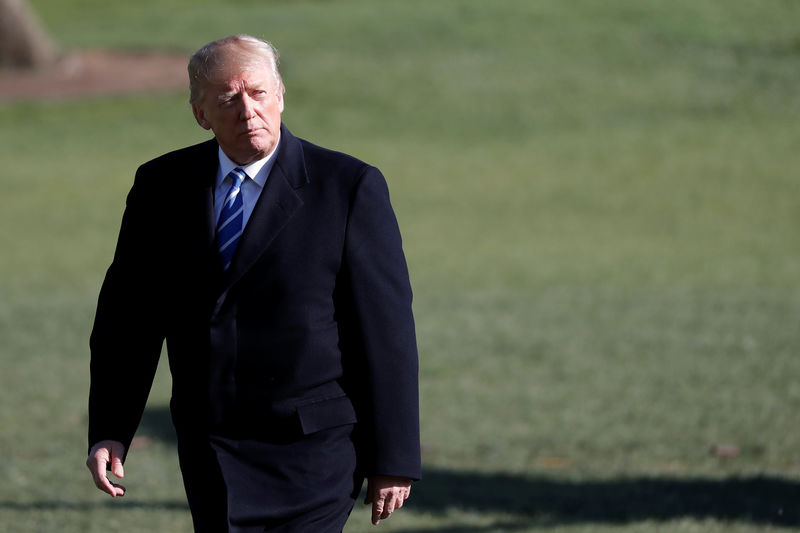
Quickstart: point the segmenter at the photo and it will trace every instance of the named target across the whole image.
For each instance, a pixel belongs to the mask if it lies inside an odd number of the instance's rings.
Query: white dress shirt
[[[231,170],[238,167],[245,171],[247,176],[242,185],[240,191],[243,203],[243,228],[246,226],[258,199],[265,185],[273,165],[279,141],[272,152],[264,158],[244,166],[235,164],[219,147],[218,155],[219,159],[219,165],[215,183],[214,203],[215,217],[215,224],[218,223],[225,198],[232,184],[232,178],[227,177]]]

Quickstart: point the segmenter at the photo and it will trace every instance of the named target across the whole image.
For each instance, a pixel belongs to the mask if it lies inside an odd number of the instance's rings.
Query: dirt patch
[[[87,50],[67,55],[50,69],[37,71],[20,71],[6,70],[0,71],[0,102],[48,100],[59,100],[82,97],[137,93],[147,91],[160,91],[186,89],[188,98],[188,76],[186,70],[188,55],[169,53],[128,53],[97,50]]]

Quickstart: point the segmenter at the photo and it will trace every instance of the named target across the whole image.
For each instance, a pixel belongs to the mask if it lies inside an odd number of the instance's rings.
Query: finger
[[[122,485],[115,483],[111,482],[106,476],[102,476],[101,480],[102,486],[98,486],[102,491],[107,493],[113,498],[124,496],[126,492],[126,488]]]
[[[122,456],[124,452],[120,447],[116,445],[111,445],[111,470],[114,475],[119,478],[124,478],[124,470],[122,462]]]
[[[114,494],[112,494],[112,497],[120,497],[124,496],[126,492],[126,488],[122,485],[115,483],[111,483],[112,487],[114,491]]]
[[[108,494],[112,497],[124,496],[126,490],[124,486],[111,482],[105,474],[99,473],[95,478],[95,485],[102,491]]]
[[[372,521],[371,519],[373,525],[378,525],[383,513],[384,509],[384,499],[379,498],[372,501]]]
[[[113,490],[105,475],[107,460],[104,453],[96,453],[87,459],[86,463],[92,475],[94,482],[98,489],[111,494]]]
[[[396,493],[393,491],[387,494],[384,501],[385,502],[384,507],[383,513],[381,514],[381,518],[384,519],[388,518],[394,511],[397,508],[396,503],[397,499],[396,497]]]
[[[384,500],[383,513],[381,513],[381,520],[385,520],[390,517],[395,510],[398,509],[397,502],[398,498],[396,493],[393,491],[386,495],[386,500]]]
[[[107,493],[113,497],[116,495],[116,491],[111,482],[110,482],[105,474],[105,465],[103,465],[102,469],[98,468],[98,470],[93,473],[93,477],[96,487],[102,491]]]
[[[124,452],[124,448],[119,444],[113,444],[111,447],[111,471],[117,478],[124,478],[124,470],[122,462],[122,456]],[[126,491],[125,487],[116,483],[110,482],[114,490],[113,497],[124,496]]]

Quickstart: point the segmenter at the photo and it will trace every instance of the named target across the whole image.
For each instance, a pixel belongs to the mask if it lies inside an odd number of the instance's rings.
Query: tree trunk
[[[50,65],[56,61],[57,57],[56,47],[25,0],[0,0],[0,67],[23,68],[41,68]]]

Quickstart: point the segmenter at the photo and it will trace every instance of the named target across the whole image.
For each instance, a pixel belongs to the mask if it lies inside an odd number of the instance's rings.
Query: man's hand
[[[118,478],[124,478],[124,473],[122,459],[125,450],[124,446],[121,442],[110,440],[105,440],[96,444],[91,450],[87,459],[86,464],[92,474],[96,487],[102,491],[107,493],[113,497],[124,496],[126,490],[124,486],[111,482],[108,478],[106,473],[108,464],[111,463],[111,472]]]
[[[364,504],[368,504],[372,503],[372,521],[373,525],[377,525],[381,519],[386,519],[397,509],[403,506],[405,500],[409,497],[411,486],[411,480],[407,478],[388,476],[373,476],[368,478],[368,485]]]

